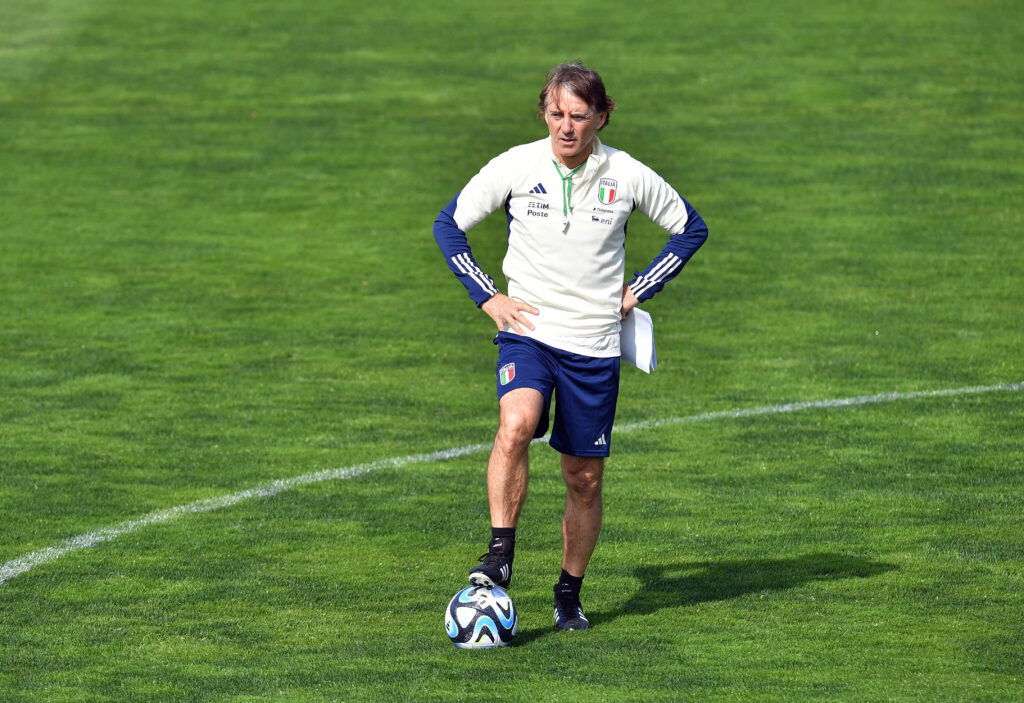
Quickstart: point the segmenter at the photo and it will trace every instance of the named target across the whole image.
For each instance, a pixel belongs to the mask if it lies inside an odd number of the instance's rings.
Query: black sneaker
[[[475,586],[489,588],[499,587],[503,589],[508,588],[512,575],[512,563],[503,552],[492,550],[478,558],[480,565],[470,570],[468,577],[469,583]]]
[[[556,628],[560,630],[584,630],[590,628],[590,623],[584,613],[578,594],[559,590],[558,583],[555,587],[554,612],[554,623]]]

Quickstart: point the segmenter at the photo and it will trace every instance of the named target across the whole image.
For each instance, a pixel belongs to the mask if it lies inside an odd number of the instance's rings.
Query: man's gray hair
[[[578,60],[577,61],[559,64],[549,71],[546,82],[539,96],[538,113],[542,119],[546,109],[548,97],[554,91],[561,89],[582,100],[596,113],[606,113],[607,117],[601,129],[609,123],[611,111],[615,109],[615,101],[607,94],[601,76]]]

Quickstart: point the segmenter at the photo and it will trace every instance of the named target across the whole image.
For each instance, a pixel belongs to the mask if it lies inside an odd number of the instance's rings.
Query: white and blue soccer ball
[[[488,588],[477,586],[467,586],[454,595],[448,604],[445,614],[445,625],[449,638],[458,647],[468,649],[484,649],[507,646],[511,643],[518,627],[518,617],[511,599],[505,591],[499,587]]]

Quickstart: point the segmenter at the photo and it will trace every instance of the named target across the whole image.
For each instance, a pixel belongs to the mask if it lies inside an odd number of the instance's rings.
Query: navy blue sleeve
[[[478,307],[499,292],[492,278],[482,271],[474,258],[465,232],[460,229],[454,218],[458,197],[458,193],[449,204],[441,210],[433,225],[433,234],[449,268],[466,288],[470,297]]]
[[[640,302],[650,299],[663,288],[665,284],[677,275],[686,263],[707,239],[708,230],[704,220],[684,198],[683,200],[688,216],[683,232],[671,235],[665,247],[642,272],[636,272],[633,280],[629,282],[629,287]]]

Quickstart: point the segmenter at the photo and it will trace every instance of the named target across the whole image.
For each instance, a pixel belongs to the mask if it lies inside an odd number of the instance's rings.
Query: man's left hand
[[[623,286],[621,309],[621,319],[625,319],[629,313],[639,302],[627,284]]]

